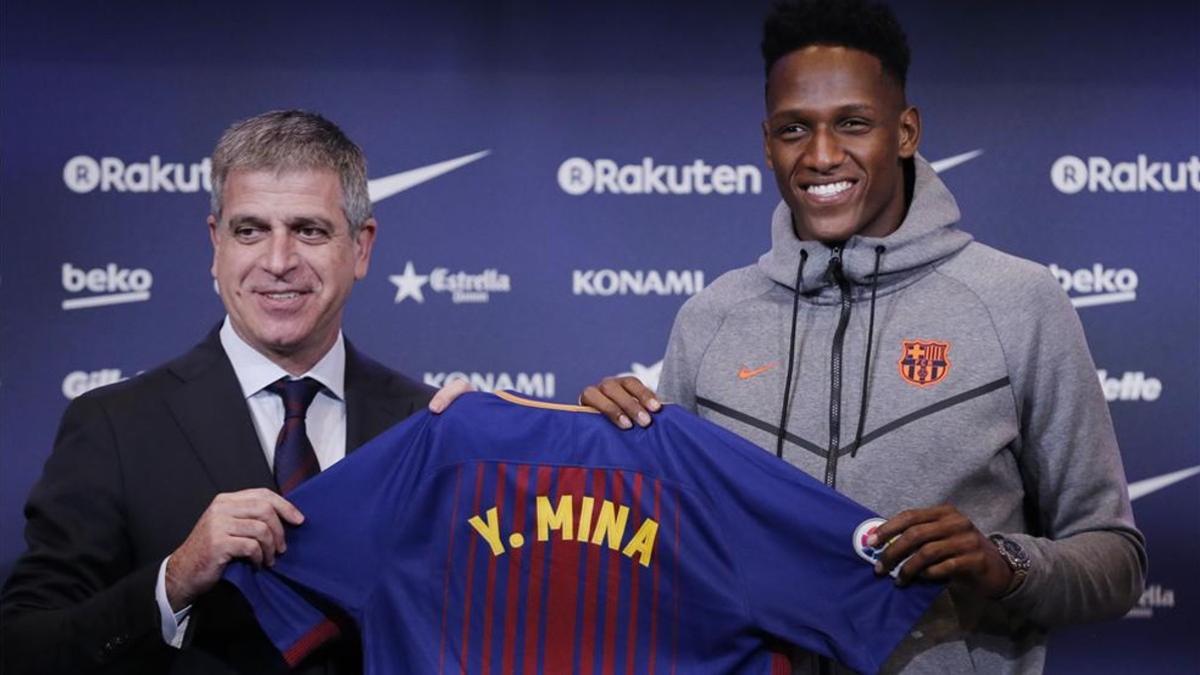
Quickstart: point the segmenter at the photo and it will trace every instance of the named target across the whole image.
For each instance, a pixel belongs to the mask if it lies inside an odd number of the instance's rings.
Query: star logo
[[[620,376],[627,376],[631,375],[637,378],[648,388],[652,390],[657,389],[662,367],[662,360],[648,365],[635,362],[631,364],[631,369],[629,372],[621,373]]]
[[[410,297],[420,303],[424,302],[422,288],[428,281],[428,275],[417,275],[413,263],[409,260],[402,275],[390,275],[388,280],[398,288],[394,300],[397,304]]]

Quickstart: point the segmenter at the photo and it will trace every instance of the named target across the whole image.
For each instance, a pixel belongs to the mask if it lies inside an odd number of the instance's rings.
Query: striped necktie
[[[280,396],[284,403],[285,420],[277,438],[274,456],[274,474],[280,493],[285,495],[307,479],[321,470],[306,430],[306,414],[310,405],[323,386],[311,377],[298,380],[282,378],[266,387],[267,390]]]

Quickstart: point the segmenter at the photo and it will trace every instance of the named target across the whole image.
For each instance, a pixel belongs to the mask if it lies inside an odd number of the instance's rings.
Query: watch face
[[[1019,545],[1012,541],[1007,539],[1000,539],[1000,546],[1003,552],[1013,566],[1019,569],[1026,569],[1030,564],[1030,560],[1027,554]]]

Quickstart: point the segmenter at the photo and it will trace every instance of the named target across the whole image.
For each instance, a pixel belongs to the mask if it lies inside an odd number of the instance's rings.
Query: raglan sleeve
[[[290,667],[300,662],[308,653],[339,632],[335,614],[342,612],[360,621],[364,608],[382,577],[381,566],[386,564],[392,527],[402,513],[418,479],[421,453],[417,451],[428,435],[432,416],[424,411],[390,429],[292,492],[288,497],[305,516],[304,522],[286,533],[287,550],[276,559],[275,567],[256,569],[243,561],[229,565],[223,577],[239,589],[250,605],[261,627]]]
[[[691,412],[697,411],[697,398],[696,384],[703,356],[720,325],[720,319],[711,299],[702,293],[688,300],[680,309],[673,324],[663,362],[657,393],[663,401],[675,404]]]
[[[1039,522],[1035,532],[1000,532],[1026,549],[1033,565],[1021,587],[1001,600],[1006,607],[1044,626],[1119,617],[1130,609],[1141,595],[1147,563],[1144,538],[1134,523],[1121,457],[1108,409],[1078,315],[1052,277],[1044,273],[1026,281],[1025,312],[1012,314],[1027,317],[1025,325],[1001,327],[1013,333],[1004,338],[1022,429],[1016,456]]]
[[[860,672],[876,672],[942,591],[943,585],[921,582],[899,588],[892,578],[875,575],[872,560],[880,551],[867,545],[865,540],[883,520],[869,510],[729,432],[703,420],[691,420],[685,426],[696,434],[688,441],[706,449],[691,460],[703,463],[710,503],[721,520],[751,620],[758,629],[810,651],[828,656]]]

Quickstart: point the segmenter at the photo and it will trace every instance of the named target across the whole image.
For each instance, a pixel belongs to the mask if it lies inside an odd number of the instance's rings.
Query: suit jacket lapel
[[[274,488],[274,479],[264,455],[247,406],[231,364],[220,345],[218,331],[214,329],[201,344],[171,365],[171,369],[182,381],[182,385],[167,396],[167,403],[184,434],[220,492],[228,492],[254,487]]]
[[[346,378],[347,436],[346,450],[348,454],[412,413],[414,405],[411,395],[399,396],[390,385],[394,373],[359,353],[347,340],[346,345]]]

